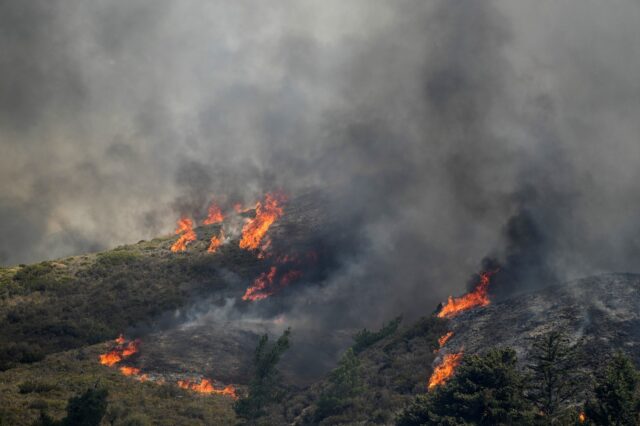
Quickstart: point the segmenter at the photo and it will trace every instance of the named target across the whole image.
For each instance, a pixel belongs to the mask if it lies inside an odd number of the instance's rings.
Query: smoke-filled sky
[[[318,189],[331,194],[327,210],[360,239],[357,254],[314,297],[333,303],[336,294],[355,293],[372,320],[411,310],[463,289],[485,256],[496,256],[514,279],[522,283],[587,275],[600,271],[640,271],[640,4],[635,0],[426,1],[420,0],[227,1],[107,0],[0,0],[0,264],[7,265],[94,251],[171,232],[177,216],[218,193],[252,200],[264,191],[283,187],[289,192]]]

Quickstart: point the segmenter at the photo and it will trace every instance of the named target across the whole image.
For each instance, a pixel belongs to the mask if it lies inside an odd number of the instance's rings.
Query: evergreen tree
[[[603,375],[598,379],[594,392],[594,398],[585,404],[585,414],[587,419],[591,424],[602,425],[635,425],[640,423],[640,401],[638,394],[639,375],[631,360],[622,353],[617,353],[610,362],[606,368]]]
[[[327,417],[340,412],[351,403],[352,398],[358,395],[363,389],[361,377],[360,362],[354,352],[353,348],[349,348],[342,357],[336,369],[332,371],[329,377],[329,386],[322,392],[318,401],[318,406],[315,413],[315,421],[317,422]]]
[[[260,340],[257,346],[254,357],[254,370],[253,377],[249,385],[249,389],[248,396],[237,401],[234,408],[238,416],[245,419],[254,419],[264,415],[264,407],[270,403],[279,401],[283,394],[280,380],[281,378],[277,366],[282,356],[290,346],[289,335],[290,337],[290,329],[287,329],[270,348],[268,344],[268,335],[263,335]]]
[[[524,394],[525,387],[523,375],[516,369],[516,355],[514,350],[507,349],[494,349],[482,356],[474,355],[465,359],[449,382],[427,394],[418,396],[414,401],[399,417],[397,422],[398,426],[434,425],[524,425],[533,423],[533,407]]]
[[[534,339],[531,354],[531,363],[527,366],[531,373],[528,389],[528,395],[543,416],[546,424],[558,424],[563,416],[562,407],[571,397],[575,398],[579,388],[579,378],[576,366],[577,362],[576,347],[570,345],[566,336],[559,332],[553,331]]]
[[[102,419],[105,415],[108,403],[107,401],[108,391],[103,388],[91,388],[79,396],[70,398],[67,407],[67,417],[61,422],[65,426],[99,426]]]

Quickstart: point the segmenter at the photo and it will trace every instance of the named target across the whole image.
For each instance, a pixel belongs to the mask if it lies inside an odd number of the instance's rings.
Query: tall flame
[[[215,253],[220,246],[221,246],[223,242],[225,237],[224,232],[221,228],[220,233],[219,237],[215,235],[211,237],[210,244],[207,250],[207,252],[211,253]]]
[[[191,390],[197,392],[207,394],[216,394],[229,396],[237,400],[237,393],[235,387],[232,385],[228,385],[223,388],[218,388],[214,387],[211,381],[204,378],[198,383],[187,380],[178,380],[177,384],[180,388],[185,389]]]
[[[256,214],[254,218],[247,221],[242,230],[242,237],[239,244],[240,248],[251,250],[259,249],[261,241],[273,223],[282,216],[283,212],[282,204],[286,199],[284,195],[278,194],[267,193],[264,202],[258,202],[256,205]]]
[[[488,293],[488,288],[490,281],[490,277],[496,272],[482,272],[480,275],[480,281],[476,286],[472,292],[468,293],[463,296],[456,298],[449,296],[447,303],[443,307],[437,315],[439,318],[452,318],[465,311],[476,307],[489,305],[490,301]]]
[[[188,243],[196,240],[197,236],[193,229],[193,222],[190,218],[183,217],[178,220],[176,229],[175,234],[181,235],[178,239],[171,247],[171,252],[185,251]]]
[[[100,363],[107,366],[112,366],[129,357],[138,352],[140,341],[136,339],[132,341],[126,342],[122,336],[115,340],[117,346],[112,350],[104,354],[100,354],[99,357]]]
[[[208,209],[208,214],[207,218],[203,221],[203,225],[209,225],[217,223],[223,222],[224,216],[219,206],[212,201]]]
[[[428,389],[431,390],[437,386],[443,384],[454,374],[455,370],[462,360],[463,352],[458,353],[445,354],[442,359],[441,363],[435,367],[428,383]]]

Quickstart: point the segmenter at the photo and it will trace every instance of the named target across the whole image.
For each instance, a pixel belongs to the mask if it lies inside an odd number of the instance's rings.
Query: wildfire
[[[284,273],[277,280],[277,269],[275,266],[271,266],[268,272],[263,272],[255,279],[253,283],[245,292],[241,300],[250,301],[256,301],[264,299],[274,294],[278,290],[287,286],[302,276],[302,272],[297,270],[291,270]]]
[[[278,194],[267,193],[264,202],[258,202],[256,205],[256,214],[254,218],[247,221],[242,230],[242,237],[239,244],[240,248],[251,250],[255,250],[260,247],[261,241],[273,223],[282,216],[283,212],[282,204],[286,199],[284,195]]]
[[[451,331],[442,336],[438,339],[439,348],[442,348],[446,343],[453,335],[453,332]]]
[[[450,318],[454,317],[462,312],[476,307],[489,305],[490,303],[488,292],[488,288],[490,281],[490,277],[496,272],[484,272],[480,274],[480,281],[476,286],[472,292],[468,293],[463,296],[456,298],[449,296],[447,303],[443,307],[437,315],[438,317],[443,318],[443,317]]]
[[[139,344],[139,340],[135,340],[127,342],[121,334],[115,341],[117,344],[116,348],[104,354],[99,355],[100,363],[107,366],[112,366],[129,357],[138,352]]]
[[[218,388],[214,387],[211,381],[207,379],[203,378],[199,383],[188,380],[180,380],[176,383],[180,388],[185,389],[191,390],[197,392],[207,394],[217,394],[222,395],[229,396],[235,399],[238,398],[236,390],[233,385],[228,385],[223,388]]]
[[[207,218],[203,221],[203,225],[209,225],[217,223],[223,222],[224,216],[219,206],[212,202],[208,209],[208,214]]]
[[[224,240],[224,232],[221,228],[220,232],[220,236],[215,236],[215,235],[211,237],[210,244],[207,250],[208,253],[215,253],[217,250],[222,244]]]
[[[188,243],[196,240],[197,236],[193,229],[193,221],[188,218],[184,217],[179,219],[177,223],[177,228],[174,233],[180,235],[178,239],[171,247],[171,251],[174,252],[185,251]]]
[[[428,382],[428,389],[431,390],[435,387],[443,384],[454,374],[455,370],[462,360],[463,352],[458,353],[448,354],[444,355],[440,364],[436,366]]]

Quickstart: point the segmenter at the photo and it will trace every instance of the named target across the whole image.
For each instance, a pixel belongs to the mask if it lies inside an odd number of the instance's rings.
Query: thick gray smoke
[[[635,1],[472,1],[372,0],[185,2],[162,1],[0,0],[0,144],[0,265],[26,262],[100,249],[169,232],[178,213],[201,207],[213,193],[249,201],[268,189],[283,188],[289,192],[320,190],[329,195],[326,209],[340,224],[334,235],[350,239],[343,260],[320,286],[303,287],[295,296],[291,315],[311,323],[377,324],[399,313],[426,314],[449,293],[460,293],[485,256],[496,258],[508,272],[496,290],[500,293],[605,270],[639,272],[640,240],[640,140],[640,5]]]

